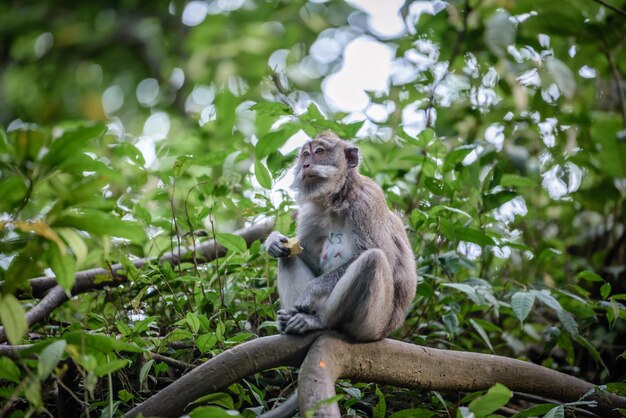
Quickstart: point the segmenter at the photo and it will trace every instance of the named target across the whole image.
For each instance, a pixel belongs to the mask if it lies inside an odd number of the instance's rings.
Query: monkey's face
[[[348,170],[358,165],[358,150],[346,142],[333,138],[327,138],[320,136],[303,146],[300,151],[298,162],[295,167],[295,178],[292,186],[302,194],[311,197],[332,194],[342,187]]]

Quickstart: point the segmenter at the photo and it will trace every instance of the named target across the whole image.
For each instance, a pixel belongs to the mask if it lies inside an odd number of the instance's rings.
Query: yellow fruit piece
[[[282,246],[290,251],[289,257],[294,256],[302,253],[304,249],[300,246],[299,241],[296,237],[291,237],[293,238],[289,238],[287,242]]]

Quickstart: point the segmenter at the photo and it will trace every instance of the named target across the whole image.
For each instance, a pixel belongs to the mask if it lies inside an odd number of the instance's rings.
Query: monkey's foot
[[[302,334],[313,331],[323,329],[325,328],[321,321],[317,316],[301,313],[296,313],[289,320],[285,328],[284,332],[290,334]]]

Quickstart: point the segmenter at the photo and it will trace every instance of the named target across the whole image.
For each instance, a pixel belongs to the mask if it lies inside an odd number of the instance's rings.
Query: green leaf
[[[269,155],[277,150],[292,136],[300,129],[292,125],[288,125],[288,126],[273,132],[267,134],[260,138],[255,147],[255,154],[257,159],[261,159]]]
[[[574,96],[576,89],[576,81],[573,73],[567,65],[558,59],[550,55],[546,60],[546,68],[549,72],[552,79],[557,85],[562,94],[567,98],[570,99]]]
[[[483,195],[483,208],[485,212],[501,207],[505,203],[511,200],[517,196],[517,193],[509,191],[499,191],[501,192],[492,193]]]
[[[127,367],[130,363],[130,361],[125,359],[116,359],[98,366],[94,372],[96,376],[101,377],[107,375],[125,367]]]
[[[489,338],[487,334],[480,324],[473,319],[469,319],[469,321],[472,326],[477,332],[491,351],[494,352],[494,350]]]
[[[470,145],[464,145],[457,147],[450,152],[445,156],[443,168],[445,172],[446,171],[453,169],[456,165],[462,162],[468,154],[472,152],[476,147],[476,145],[472,144]]]
[[[576,339],[579,333],[578,330],[578,325],[573,316],[568,312],[562,309],[556,311],[559,320],[565,329],[572,338]]]
[[[84,347],[89,350],[101,352],[106,354],[114,351],[133,352],[143,352],[143,350],[135,345],[101,334],[92,334],[82,331],[75,331],[62,335],[68,344],[72,344],[78,347]]]
[[[537,182],[527,177],[511,174],[503,174],[503,175],[500,181],[500,185],[504,187],[537,187]]]
[[[154,360],[148,360],[141,368],[139,375],[139,381],[140,385],[143,385],[146,380],[151,369],[154,363]]]
[[[591,136],[597,150],[596,157],[598,161],[598,169],[602,172],[612,177],[622,178],[626,176],[626,141],[618,139],[618,133],[623,129],[621,121],[618,115],[614,113],[610,113],[594,112],[594,123],[591,124],[590,129]]]
[[[611,284],[607,282],[602,285],[600,289],[600,293],[603,299],[607,299],[611,292]]]
[[[119,391],[118,392],[118,397],[121,401],[126,402],[131,401],[134,397],[135,396],[128,391],[124,389]]]
[[[497,9],[486,21],[484,35],[485,41],[488,47],[496,56],[501,57],[506,56],[508,46],[515,43],[516,27],[514,23],[510,21],[510,13],[502,9]]]
[[[71,254],[62,254],[58,246],[54,245],[49,245],[47,252],[47,257],[50,267],[54,273],[57,281],[61,287],[65,290],[66,294],[70,295],[75,282],[76,265],[76,261]]]
[[[216,233],[216,237],[218,242],[222,245],[229,251],[237,253],[245,253],[247,246],[245,240],[240,236],[229,233]]]
[[[558,406],[553,408],[544,415],[544,418],[564,418],[564,407],[561,405]]]
[[[74,229],[70,228],[57,228],[56,231],[68,244],[72,250],[73,253],[76,258],[76,265],[80,266],[84,263],[89,253],[87,245],[83,239]]]
[[[487,393],[473,400],[469,405],[469,409],[474,413],[476,418],[480,418],[485,417],[507,404],[513,394],[506,386],[496,383],[493,387],[488,390]]]
[[[441,180],[437,179],[433,177],[427,177],[424,183],[427,189],[437,196],[444,196],[449,195],[449,188],[446,183]]]
[[[176,160],[174,164],[173,171],[174,177],[181,177],[188,169],[190,167],[194,164],[194,158],[190,156],[186,155],[180,155]]]
[[[192,312],[188,312],[186,316],[186,321],[189,325],[191,329],[194,334],[197,334],[200,328],[200,321],[197,316],[193,313]]]
[[[118,143],[116,147],[114,148],[115,152],[123,156],[128,157],[132,161],[139,166],[143,167],[145,164],[145,160],[141,151],[136,147],[132,144],[126,141]]]
[[[50,344],[44,349],[39,357],[38,366],[38,374],[39,380],[43,382],[51,373],[61,360],[67,344],[65,340],[57,340]]]
[[[307,108],[307,110],[304,114],[300,115],[300,120],[301,120],[305,122],[317,121],[321,121],[325,120],[325,117],[324,117],[315,103],[311,102]]]
[[[481,305],[482,303],[474,288],[466,284],[458,283],[443,283],[442,286],[445,287],[453,288],[462,292],[469,296],[472,301],[476,304]]]
[[[195,409],[189,413],[190,418],[228,418],[241,416],[238,411],[230,410],[227,411],[217,406],[207,406],[205,407],[200,407]]]
[[[552,296],[548,290],[539,291],[535,290],[530,291],[544,304],[554,310],[558,311],[562,310],[560,303]]]
[[[26,398],[33,408],[37,410],[43,408],[42,393],[42,389],[39,381],[35,380],[30,380],[25,389],[24,394]]]
[[[577,342],[587,349],[587,350],[591,355],[593,359],[603,367],[607,374],[610,374],[609,370],[602,358],[600,354],[594,346],[586,339],[582,335],[578,335],[576,339]]]
[[[201,397],[195,400],[192,404],[205,404],[216,405],[226,409],[231,410],[235,409],[234,402],[231,395],[223,392],[216,393],[211,393],[207,395]]]
[[[547,413],[552,409],[558,405],[550,403],[548,404],[538,405],[525,410],[515,414],[510,418],[527,418],[540,416]]]
[[[57,218],[52,222],[52,226],[71,227],[91,233],[98,236],[113,236],[127,239],[133,242],[142,243],[145,241],[146,235],[143,228],[139,223],[132,221],[125,221],[111,214],[93,209],[79,208],[73,208],[61,212]]]
[[[517,292],[512,296],[511,301],[511,306],[517,318],[522,322],[525,320],[532,309],[535,301],[535,294],[528,292]]]
[[[604,280],[603,278],[596,273],[591,271],[586,270],[581,272],[576,275],[576,279],[578,280],[583,279],[590,282],[603,282]]]
[[[262,187],[268,190],[272,188],[272,179],[270,174],[268,170],[262,162],[258,159],[256,159],[254,165],[255,175],[257,180]]]
[[[12,148],[9,144],[8,137],[6,131],[2,125],[0,125],[0,153],[3,154],[8,154],[13,152]]]
[[[48,152],[42,160],[42,164],[52,167],[59,165],[63,163],[75,155],[83,151],[91,141],[98,138],[104,134],[106,128],[101,122],[90,126],[83,126],[67,131],[60,137],[52,141]]]
[[[5,380],[10,381],[15,383],[19,383],[21,378],[19,367],[9,358],[3,355],[0,359],[0,380]]]
[[[11,294],[6,294],[0,298],[0,320],[4,328],[4,331],[9,342],[13,345],[19,344],[22,337],[28,330],[28,324],[26,318],[26,314],[20,302]]]
[[[214,347],[218,340],[216,335],[212,333],[204,334],[199,336],[196,341],[196,346],[200,351],[200,352],[204,354],[210,350]]]
[[[255,111],[260,115],[271,116],[275,116],[290,115],[293,113],[291,108],[284,103],[276,102],[259,102],[250,107],[249,110]]]
[[[455,236],[458,241],[462,241],[471,242],[479,245],[482,247],[489,245],[495,245],[495,241],[490,237],[485,234],[479,230],[467,227],[456,227],[454,231]]]
[[[459,321],[457,316],[453,313],[448,313],[442,317],[442,321],[448,332],[451,337],[457,335],[459,331]]]
[[[378,399],[378,402],[376,406],[374,406],[373,411],[373,418],[385,418],[386,414],[386,402],[384,394],[383,394],[378,385],[376,385],[376,388],[375,393]]]
[[[434,417],[435,413],[429,410],[421,408],[411,408],[413,409],[408,409],[396,412],[389,416],[389,418],[429,418]]]

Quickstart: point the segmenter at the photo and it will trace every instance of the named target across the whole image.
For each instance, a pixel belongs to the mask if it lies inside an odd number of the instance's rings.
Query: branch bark
[[[298,382],[298,402],[300,411],[315,410],[323,400],[335,396],[334,384],[338,378],[408,387],[426,391],[474,391],[487,389],[497,382],[503,384],[513,391],[539,395],[563,402],[576,401],[596,385],[538,365],[500,356],[429,348],[387,339],[372,343],[356,344],[347,342],[334,333],[314,333],[299,337],[282,335],[256,339],[226,351],[195,369],[128,412],[123,418],[131,418],[139,415],[150,416],[176,417],[183,414],[190,403],[202,396],[220,390],[254,373],[278,366],[301,366]],[[626,398],[603,392],[599,392],[585,399],[598,401],[598,405],[594,412],[604,417],[618,417],[622,415],[613,408],[626,408]],[[283,405],[263,415],[263,417],[291,417],[297,407],[291,396]],[[341,417],[339,407],[335,404],[319,407],[314,415],[321,417]]]
[[[188,404],[200,397],[213,392],[218,391],[248,376],[260,371],[279,366],[299,366],[302,362],[309,347],[321,333],[317,332],[300,337],[285,335],[269,336],[250,341],[230,349],[224,352],[196,368],[125,414],[124,418],[137,417],[140,413],[144,416],[177,417],[183,414]]]
[[[347,378],[356,380],[416,388],[422,390],[455,391],[474,391],[487,389],[496,383],[500,383],[512,390],[553,398],[562,402],[574,402],[596,386],[566,374],[534,364],[501,356],[444,350],[424,347],[387,339],[378,342],[353,345],[331,334],[322,336],[314,343],[302,364],[298,381],[299,405],[301,411],[314,409],[320,402],[335,395],[334,383],[339,378]],[[626,398],[603,392],[592,395],[585,399],[598,401],[598,407],[593,411],[604,417],[622,417],[614,408],[626,408]],[[330,405],[321,405],[314,416],[341,417],[337,403]]]
[[[43,298],[37,305],[26,314],[27,321],[30,326],[43,320],[55,309],[70,299],[63,289],[57,285],[56,277],[40,277],[29,280],[32,290],[32,296],[36,298]],[[107,269],[99,268],[82,271],[76,274],[76,281],[71,293],[72,296],[108,286],[119,286],[129,279],[123,274],[124,268],[121,264],[116,264]],[[234,232],[243,238],[248,246],[253,242],[268,235],[274,225],[272,218],[251,226]],[[176,266],[182,262],[191,260],[193,255],[192,251],[188,249],[181,249],[180,253],[167,253],[158,259],[152,258],[148,259],[144,258],[132,261],[134,265],[138,268],[152,262],[162,263],[167,262]],[[226,249],[212,240],[196,247],[196,252],[200,254],[199,263],[207,263],[226,254]],[[0,327],[0,343],[7,342],[4,327]]]

